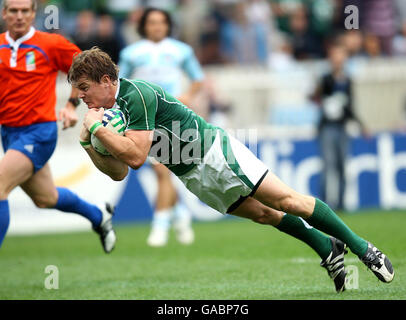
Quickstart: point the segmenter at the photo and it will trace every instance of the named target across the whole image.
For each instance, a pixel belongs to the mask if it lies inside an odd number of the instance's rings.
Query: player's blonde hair
[[[34,11],[38,10],[37,9],[37,1],[35,0],[31,0],[31,9]],[[7,9],[8,7],[8,0],[3,0],[3,9]]]
[[[72,65],[69,70],[67,78],[69,83],[73,84],[77,83],[80,79],[85,78],[95,82],[100,83],[102,77],[105,75],[109,76],[110,80],[114,81],[118,80],[118,67],[112,60],[108,54],[97,47],[93,47],[90,49],[82,52],[74,56]]]

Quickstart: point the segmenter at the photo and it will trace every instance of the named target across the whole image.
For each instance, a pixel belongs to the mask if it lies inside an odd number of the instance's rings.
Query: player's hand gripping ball
[[[126,125],[126,121],[123,113],[120,109],[114,108],[106,109],[103,116],[102,123],[103,126],[112,132],[121,136],[123,136],[125,131]],[[91,142],[92,146],[95,150],[101,154],[106,155],[111,155],[104,146],[96,136],[92,134],[91,137]]]

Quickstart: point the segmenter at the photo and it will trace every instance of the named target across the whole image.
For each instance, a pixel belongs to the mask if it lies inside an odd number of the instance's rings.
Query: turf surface
[[[346,265],[355,266],[359,272],[358,289],[348,290],[341,294],[335,294],[333,282],[329,279],[325,270],[319,266],[320,260],[314,252],[304,244],[268,226],[259,225],[242,219],[228,219],[213,223],[195,223],[196,241],[194,245],[187,247],[177,244],[173,232],[168,246],[163,248],[149,248],[145,242],[149,229],[149,224],[117,226],[118,243],[115,250],[109,256],[103,253],[98,238],[93,232],[32,236],[11,236],[6,238],[0,251],[0,299],[252,299],[406,299],[406,212],[386,212],[370,211],[354,215],[342,215],[343,220],[358,234],[369,240],[390,257],[395,269],[395,280],[390,284],[382,284],[351,252],[346,257]],[[45,290],[44,282],[48,274],[44,272],[47,265],[56,265],[59,271],[59,290]]]

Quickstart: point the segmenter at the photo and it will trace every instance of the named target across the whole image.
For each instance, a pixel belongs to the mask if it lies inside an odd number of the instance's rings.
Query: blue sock
[[[102,220],[102,214],[100,210],[97,206],[91,204],[83,200],[74,193],[68,189],[60,187],[57,187],[58,194],[59,194],[57,203],[55,207],[57,209],[66,212],[70,212],[79,214],[91,221],[93,227],[99,226]]]
[[[9,206],[7,198],[6,200],[0,200],[0,248],[7,232],[9,225],[10,218],[9,217]]]

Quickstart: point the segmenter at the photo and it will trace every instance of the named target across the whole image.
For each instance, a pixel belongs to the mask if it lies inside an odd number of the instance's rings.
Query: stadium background
[[[192,106],[208,120],[227,128],[242,140],[286,182],[301,192],[319,195],[321,164],[316,136],[317,122],[320,116],[319,107],[309,99],[319,77],[328,70],[326,47],[331,38],[342,35],[343,39],[350,33],[356,34],[348,65],[353,81],[355,110],[372,135],[368,140],[353,129],[351,153],[346,165],[345,210],[352,213],[365,209],[406,209],[406,27],[406,6],[402,0],[375,1],[315,0],[258,0],[246,1],[232,0],[200,1],[196,0],[146,1],[138,0],[60,1],[39,1],[36,23],[37,29],[61,33],[85,49],[96,45],[108,51],[116,62],[120,49],[139,38],[134,30],[143,8],[147,6],[155,6],[169,10],[175,19],[175,28],[173,36],[192,45],[204,69],[206,76],[204,88]],[[96,171],[77,142],[80,125],[73,129],[59,132],[58,146],[50,162],[58,185],[68,186],[93,202],[109,200],[117,204],[116,222],[149,221],[156,188],[154,175],[148,166],[130,174],[125,182],[113,182]],[[36,209],[24,193],[18,188],[9,196],[12,215],[9,234],[19,234],[90,229],[90,225],[77,216]],[[197,220],[216,220],[224,218],[201,203],[177,182],[180,193]],[[349,5],[358,5],[360,16],[360,30],[346,31],[343,24],[347,16],[343,9]],[[59,75],[57,88],[59,109],[66,101],[70,90],[64,75]],[[58,29],[47,29],[44,23],[49,15],[45,9],[54,4],[58,10]],[[307,31],[305,37],[292,31],[292,25],[300,22]],[[81,120],[86,110],[83,102],[78,109]],[[312,45],[300,45],[304,39]]]
[[[97,238],[84,219],[75,215],[37,209],[19,188],[10,195],[11,225],[0,253],[0,299],[188,299],[254,299],[406,299],[406,265],[404,256],[406,192],[406,119],[405,111],[406,0],[164,0],[58,0],[39,2],[36,25],[38,29],[61,33],[82,46],[99,45],[115,58],[123,46],[139,39],[134,31],[143,8],[148,5],[164,8],[172,13],[176,25],[174,36],[193,46],[206,74],[204,89],[192,105],[206,118],[227,128],[243,141],[287,183],[303,192],[319,195],[321,162],[316,127],[321,109],[308,98],[319,76],[328,69],[325,47],[333,36],[341,35],[353,52],[347,65],[353,80],[355,110],[371,133],[367,140],[353,127],[350,157],[346,166],[347,186],[344,211],[339,212],[341,218],[356,232],[384,250],[391,259],[396,271],[395,280],[389,285],[379,282],[353,254],[347,254],[345,264],[358,272],[351,274],[358,285],[340,295],[336,295],[331,281],[319,265],[320,259],[307,245],[271,228],[240,219],[225,218],[206,207],[176,182],[196,220],[207,222],[194,223],[196,242],[191,246],[181,246],[171,235],[168,246],[154,250],[146,244],[156,187],[154,173],[147,167],[132,172],[126,181],[117,183],[97,172],[77,142],[80,126],[59,133],[58,147],[50,162],[57,185],[68,186],[91,202],[113,201],[118,204],[116,220],[117,246],[112,254],[105,255]],[[344,30],[345,8],[355,4],[359,10],[360,31]],[[44,287],[50,265],[59,268],[59,290],[49,290]],[[58,110],[66,102],[70,90],[64,74],[58,78]],[[56,7],[58,29],[47,30],[44,23]],[[294,34],[290,28],[291,22],[308,32]],[[86,111],[83,102],[78,109],[80,121]]]

